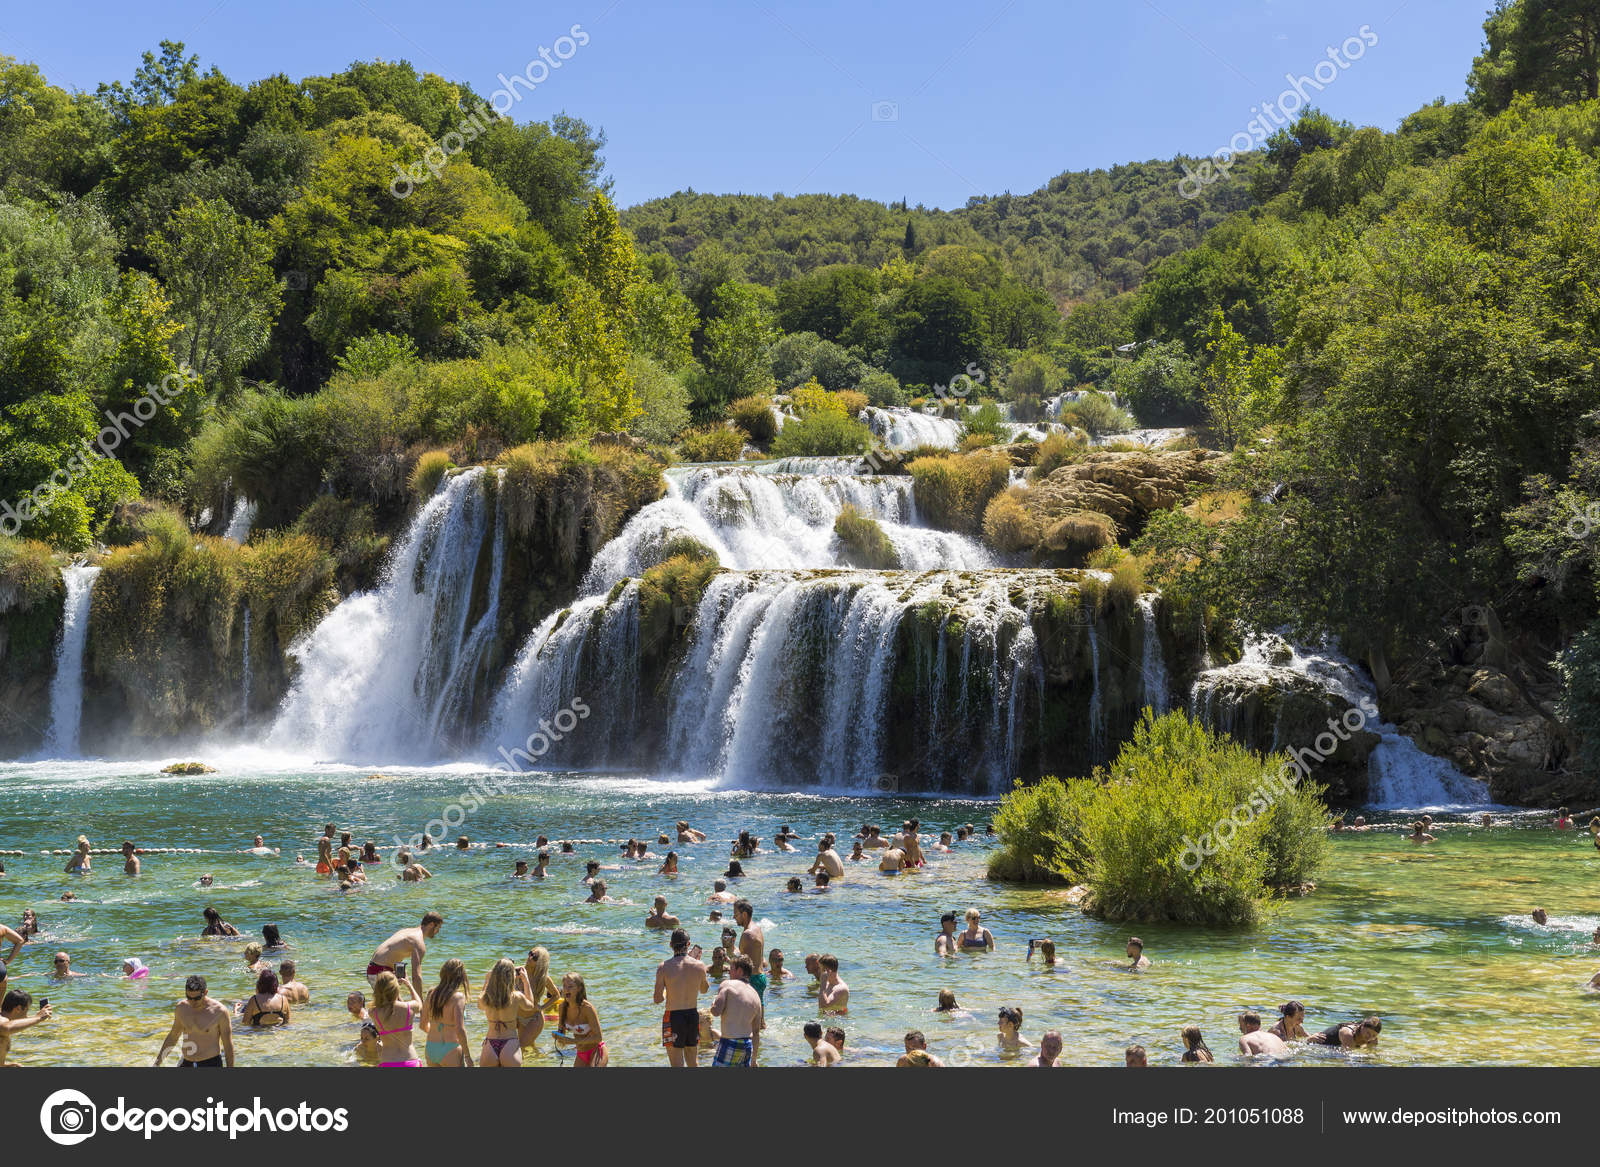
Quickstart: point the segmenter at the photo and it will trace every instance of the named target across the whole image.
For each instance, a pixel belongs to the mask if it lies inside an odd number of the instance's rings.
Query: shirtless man
[[[124,859],[124,874],[131,875],[136,875],[140,874],[141,861],[137,855],[135,845],[130,841],[124,841],[121,846],[121,853]]]
[[[911,820],[905,823],[895,843],[904,853],[907,867],[925,866],[925,860],[918,835],[919,821]]]
[[[956,935],[958,930],[956,912],[945,912],[941,917],[941,930],[935,939],[935,952],[937,956],[950,956],[955,954],[957,950],[957,944]]]
[[[1128,942],[1126,952],[1128,957],[1132,959],[1131,970],[1141,970],[1150,967],[1151,962],[1143,953],[1144,945],[1142,939],[1135,937],[1131,937]]]
[[[679,928],[680,922],[678,917],[667,912],[667,902],[666,897],[657,895],[654,899],[652,912],[647,915],[645,921],[647,928],[658,930],[675,929]]]
[[[1029,1062],[1029,1066],[1051,1068],[1056,1067],[1063,1047],[1062,1035],[1056,1030],[1048,1030],[1041,1037],[1036,1057]]]
[[[689,934],[677,927],[669,937],[673,955],[657,966],[653,1002],[664,1007],[662,1036],[670,1066],[692,1068],[698,1067],[699,1029],[699,996],[710,989],[706,965],[689,953]]]
[[[433,877],[431,871],[413,859],[407,852],[404,859],[405,864],[398,877],[402,882],[419,882]]]
[[[866,849],[884,849],[890,846],[889,842],[882,838],[880,827],[869,826],[865,837],[862,841],[862,846]]]
[[[310,994],[309,987],[298,981],[296,961],[286,960],[279,965],[280,985],[280,992],[290,1004],[309,1004]]]
[[[753,906],[746,900],[741,899],[735,902],[733,911],[735,921],[743,931],[738,940],[738,951],[750,959],[752,967],[749,983],[764,1003],[764,995],[769,983],[765,962],[765,945],[763,928],[753,922]]]
[[[820,1067],[830,1067],[838,1064],[841,1058],[840,1051],[825,1039],[823,1027],[818,1021],[807,1021],[803,1027],[803,1036],[812,1049],[813,1055],[810,1064]]]
[[[51,1017],[51,1006],[42,1004],[37,1014],[31,1017],[27,1016],[27,1011],[32,1003],[32,996],[23,990],[13,989],[6,992],[0,1002],[0,1067],[17,1065],[7,1060],[13,1036],[18,1032],[31,1027]]]
[[[907,867],[906,854],[902,849],[892,846],[886,846],[881,855],[878,869],[881,873],[892,874],[898,874]]]
[[[908,1068],[918,1064],[929,1067],[944,1067],[945,1063],[940,1059],[928,1053],[926,1037],[920,1030],[911,1030],[904,1035],[904,1046],[905,1052],[896,1063],[897,1068]],[[926,1059],[918,1059],[915,1064],[911,1059],[911,1055],[920,1051]]]
[[[70,967],[70,955],[64,951],[60,951],[54,954],[50,976],[54,980],[63,981],[88,975],[84,973],[72,971]]]
[[[808,874],[815,874],[820,871],[828,874],[831,879],[841,878],[844,873],[843,862],[835,849],[831,838],[825,836],[818,844],[817,858],[808,870]]]
[[[1277,1058],[1287,1057],[1290,1051],[1283,1039],[1271,1031],[1262,1029],[1260,1014],[1252,1010],[1239,1015],[1238,1020],[1241,1035],[1238,1046],[1240,1053],[1248,1056],[1261,1055]]]
[[[411,963],[409,979],[419,999],[424,995],[420,969],[427,950],[427,941],[437,936],[443,924],[443,918],[439,913],[430,911],[424,915],[418,927],[401,929],[378,946],[371,959],[366,973],[370,984],[375,984],[378,976],[385,972],[393,972],[398,964],[409,959]]]
[[[317,849],[318,857],[315,872],[320,875],[332,874],[333,868],[333,857],[332,852],[333,840],[336,830],[335,824],[329,823],[325,825],[323,835],[317,839]]]
[[[1412,833],[1408,836],[1409,840],[1415,844],[1424,844],[1436,841],[1435,837],[1426,831],[1424,823],[1419,819],[1412,824]]]
[[[729,979],[723,982],[711,1007],[711,1015],[722,1020],[722,1035],[717,1045],[712,1065],[716,1067],[751,1067],[757,1064],[760,1034],[764,1026],[764,1007],[760,996],[749,983],[754,971],[753,962],[746,954],[741,953],[731,958]]]
[[[708,899],[707,903],[733,903],[737,898],[734,894],[728,891],[726,881],[721,878],[714,881],[712,894]]]
[[[680,821],[676,824],[677,836],[677,842],[681,844],[688,843],[697,843],[704,842],[707,836],[703,832],[693,828],[685,821]]]
[[[820,975],[818,998],[819,1011],[826,1013],[848,1014],[849,989],[839,976],[839,960],[831,954],[823,954],[818,959]]]
[[[231,1012],[221,1002],[208,997],[205,977],[192,975],[186,979],[184,1000],[177,1003],[174,1009],[174,1022],[161,1047],[154,1064],[160,1066],[168,1052],[176,1044],[180,1049],[179,1068],[234,1067],[235,1060],[231,1028]]]

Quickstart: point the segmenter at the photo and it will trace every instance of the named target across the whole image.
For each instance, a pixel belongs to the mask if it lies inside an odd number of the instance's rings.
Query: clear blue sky
[[[1250,121],[1253,107],[1283,90],[1285,72],[1304,74],[1365,24],[1379,41],[1315,98],[1325,110],[1354,122],[1391,128],[1407,113],[1436,97],[1460,98],[1489,0],[1023,0],[959,3],[948,0],[694,0],[563,0],[559,3],[413,0],[60,0],[52,4],[14,3],[0,11],[0,52],[38,63],[53,82],[79,90],[132,75],[143,50],[168,37],[242,83],[279,70],[295,78],[338,70],[355,59],[407,59],[420,69],[467,81],[485,96],[578,23],[590,40],[511,112],[519,120],[538,120],[563,110],[605,129],[607,169],[623,206],[684,188],[716,192],[845,192],[949,208],[977,194],[1032,191],[1059,171],[1214,150]]]

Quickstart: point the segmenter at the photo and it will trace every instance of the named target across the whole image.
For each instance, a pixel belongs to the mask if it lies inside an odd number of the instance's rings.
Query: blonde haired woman
[[[446,1067],[472,1067],[472,1061],[464,1020],[468,979],[462,960],[452,958],[445,961],[440,971],[438,984],[424,1000],[421,1021],[425,1035],[425,1058],[427,1066]]]
[[[90,842],[85,835],[80,835],[77,840],[75,851],[64,869],[64,873],[74,873],[89,874],[91,870],[90,852],[91,848]]]
[[[557,1021],[560,1001],[560,990],[549,975],[550,955],[545,948],[540,946],[530,949],[523,968],[530,988],[530,995],[539,1003],[534,1015],[523,1024],[519,1032],[519,1040],[522,1047],[527,1048],[533,1045],[547,1021]]]
[[[484,1010],[488,1026],[480,1054],[480,1066],[486,1067],[521,1068],[519,1025],[531,1015],[538,1015],[538,1007],[528,982],[526,971],[506,957],[497,961],[485,980],[479,1004]]]
[[[368,1014],[377,1029],[379,1044],[379,1065],[383,1068],[414,1068],[420,1065],[413,1050],[413,1031],[422,1005],[409,981],[400,981],[391,970],[377,975],[373,985],[373,1003]],[[410,998],[408,1002],[399,999],[402,986]]]
[[[562,1002],[559,1013],[559,1026],[554,1036],[558,1044],[570,1044],[576,1047],[575,1067],[601,1068],[609,1063],[596,1007],[587,998],[586,988],[582,975],[569,973],[564,976],[562,984]]]
[[[981,925],[981,914],[977,908],[969,908],[965,913],[966,929],[957,935],[957,946],[960,951],[992,951],[994,947],[994,938],[989,929]]]

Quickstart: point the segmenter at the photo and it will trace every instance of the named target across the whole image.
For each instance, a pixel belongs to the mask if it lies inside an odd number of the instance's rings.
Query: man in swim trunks
[[[675,929],[679,927],[680,921],[678,917],[667,913],[667,899],[663,896],[654,897],[653,910],[647,916],[645,921],[647,928],[658,930]]]
[[[431,911],[424,915],[418,927],[401,929],[377,947],[366,970],[369,983],[375,985],[378,976],[385,972],[394,972],[397,965],[410,958],[411,963],[409,979],[419,999],[423,996],[421,966],[427,950],[427,941],[436,937],[443,925],[443,918],[439,913]]]
[[[153,1064],[160,1066],[168,1052],[174,1045],[180,1046],[179,1068],[234,1067],[235,1059],[231,1030],[231,1011],[220,1002],[208,996],[206,978],[192,974],[186,979],[184,1000],[177,1003],[174,1009],[174,1021]]]
[[[920,825],[919,820],[910,820],[903,825],[902,832],[895,841],[897,846],[904,851],[907,867],[919,867],[925,865],[925,859],[920,844],[918,829]]]
[[[880,860],[878,869],[881,873],[897,875],[908,866],[905,853],[900,847],[888,846],[883,850]]]
[[[752,968],[749,983],[763,1001],[765,992],[769,982],[766,972],[764,930],[753,922],[753,907],[749,901],[741,899],[735,902],[733,910],[735,922],[744,930],[738,940],[738,951],[751,959]]]
[[[653,1002],[664,1007],[662,1038],[670,1066],[691,1068],[698,1067],[699,1027],[699,996],[710,989],[706,965],[689,953],[690,938],[685,930],[678,928],[671,933],[670,942],[673,955],[659,965],[656,973]]]
[[[731,958],[729,979],[723,982],[710,1009],[712,1016],[722,1019],[722,1035],[718,1043],[712,1063],[714,1067],[751,1067],[756,1065],[759,1051],[759,1035],[764,1026],[764,1007],[760,996],[749,984],[754,971],[753,961],[745,954],[741,953]]]
[[[708,899],[708,903],[733,903],[737,897],[727,890],[727,885],[725,879],[716,879],[713,885],[713,893]]]
[[[333,865],[332,846],[336,828],[333,823],[325,824],[324,833],[317,841],[317,849],[318,857],[315,870],[318,875],[332,875]]]
[[[769,986],[781,986],[784,981],[794,979],[794,974],[786,969],[783,964],[784,957],[781,949],[773,948],[767,954]]]
[[[1129,937],[1126,950],[1128,956],[1132,959],[1131,970],[1142,970],[1150,967],[1151,962],[1144,954],[1144,945],[1142,939],[1135,937]]]
[[[1239,1041],[1239,1052],[1247,1056],[1262,1055],[1277,1058],[1287,1057],[1290,1051],[1284,1040],[1270,1030],[1262,1030],[1260,1014],[1252,1010],[1239,1015],[1238,1022],[1241,1033]]]
[[[956,912],[944,912],[941,917],[941,930],[935,939],[935,952],[937,956],[953,956],[957,950],[957,943],[956,936],[958,929]]]
[[[131,875],[140,875],[141,862],[136,853],[136,849],[132,841],[124,841],[121,846],[121,854],[124,859],[124,874]]]

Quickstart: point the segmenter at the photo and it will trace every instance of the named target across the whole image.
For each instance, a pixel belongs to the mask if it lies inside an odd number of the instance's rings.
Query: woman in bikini
[[[236,927],[222,920],[220,914],[216,908],[207,906],[203,911],[203,916],[206,921],[206,925],[201,934],[202,937],[238,937],[240,933]]]
[[[1213,1064],[1216,1059],[1205,1042],[1201,1030],[1196,1026],[1187,1026],[1180,1032],[1185,1048],[1180,1060],[1185,1063]]]
[[[243,1004],[242,1015],[245,1025],[254,1028],[265,1028],[286,1025],[290,1020],[290,1003],[281,991],[278,974],[269,968],[259,974],[256,984],[256,992]]]
[[[559,1020],[560,989],[549,975],[550,955],[543,946],[530,949],[523,967],[531,990],[530,995],[539,1002],[538,1011],[521,1026],[519,1033],[520,1044],[525,1048],[532,1047],[547,1021],[554,1022]]]
[[[676,851],[668,851],[662,865],[658,870],[658,874],[667,875],[675,875],[679,873],[678,856]]]
[[[420,1023],[426,1036],[425,1051],[426,1065],[441,1067],[472,1067],[472,1061],[464,1021],[468,978],[463,962],[455,957],[445,961],[440,971],[438,984],[425,999]]]
[[[510,959],[501,958],[486,977],[479,1003],[484,1012],[487,1023],[487,1031],[480,1053],[480,1065],[484,1067],[520,1068],[522,1063],[518,1026],[539,1012],[525,970],[515,965]]]
[[[391,971],[386,971],[376,977],[373,986],[373,1003],[369,1012],[372,1022],[376,1025],[379,1042],[379,1064],[381,1068],[414,1068],[420,1065],[413,1048],[413,1033],[417,1015],[423,1007],[409,981],[402,981]],[[399,997],[402,986],[410,998],[403,1003]]]
[[[608,1064],[608,1057],[597,1011],[592,1003],[588,1001],[584,981],[580,974],[569,973],[564,976],[562,984],[562,1003],[559,1014],[559,1026],[554,1037],[558,1043],[575,1045],[576,1049],[575,1067],[601,1068]]]
[[[964,915],[968,927],[958,934],[957,941],[958,949],[962,951],[992,951],[994,947],[994,939],[990,930],[981,925],[981,914],[977,908],[969,908]]]
[[[1295,999],[1279,1006],[1280,1020],[1270,1028],[1270,1032],[1286,1042],[1307,1040],[1307,1035],[1303,1025],[1305,1014],[1304,1006]]]

